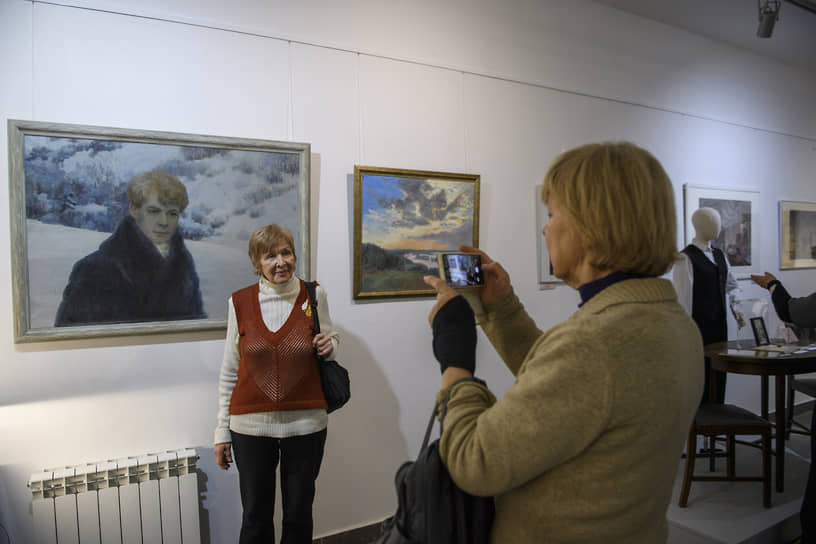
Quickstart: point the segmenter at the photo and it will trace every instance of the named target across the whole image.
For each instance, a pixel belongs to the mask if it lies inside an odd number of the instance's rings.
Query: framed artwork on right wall
[[[779,201],[780,269],[816,268],[816,203],[789,201]]]

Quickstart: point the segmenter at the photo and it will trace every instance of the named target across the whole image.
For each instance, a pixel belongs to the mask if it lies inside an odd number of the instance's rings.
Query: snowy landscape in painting
[[[25,184],[26,230],[30,324],[31,329],[51,327],[72,267],[76,261],[96,250],[129,211],[125,185],[133,176],[146,171],[159,170],[178,177],[186,187],[190,201],[179,222],[179,229],[194,260],[207,319],[226,320],[226,299],[233,291],[256,281],[247,253],[248,236],[257,228],[273,222],[291,229],[297,245],[300,239],[301,209],[299,184],[301,163],[298,153],[247,150],[27,135],[25,139]]]

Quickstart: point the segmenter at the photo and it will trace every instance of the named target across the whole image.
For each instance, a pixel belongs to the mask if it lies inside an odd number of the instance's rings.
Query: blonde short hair
[[[141,208],[150,192],[155,192],[160,203],[165,205],[172,204],[177,205],[183,213],[189,202],[187,190],[182,182],[175,176],[155,170],[136,175],[128,182],[126,191],[129,203],[137,208]]]
[[[544,202],[555,199],[572,218],[591,256],[590,264],[600,270],[616,270],[647,275],[661,275],[669,269],[677,255],[676,242],[676,216],[673,188],[669,178],[659,161],[647,151],[627,142],[588,144],[562,153],[551,165],[544,180],[541,196]]]
[[[297,260],[297,257],[294,245],[294,239],[290,230],[275,224],[271,224],[255,229],[250,238],[248,252],[251,261],[256,275],[261,275],[260,259],[262,255],[284,244],[288,245]]]

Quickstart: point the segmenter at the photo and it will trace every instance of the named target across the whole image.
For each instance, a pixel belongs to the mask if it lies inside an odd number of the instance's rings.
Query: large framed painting
[[[558,283],[564,282],[555,276],[547,247],[545,238],[542,233],[544,227],[548,221],[548,212],[546,204],[542,200],[541,196],[542,190],[542,184],[535,186],[534,202],[536,203],[536,217],[537,227],[536,234],[538,258],[538,280],[540,289],[544,290],[553,288]]]
[[[686,184],[684,188],[685,242],[689,245],[694,237],[695,231],[691,219],[693,214],[697,209],[705,207],[714,209],[719,213],[721,220],[721,229],[719,237],[711,244],[723,251],[734,277],[741,279],[749,278],[750,274],[759,273],[760,258],[759,245],[759,191],[728,189],[698,186]]]
[[[780,269],[816,268],[816,203],[807,202],[779,201]]]
[[[479,175],[382,168],[355,165],[354,174],[354,234],[353,295],[355,299],[391,297],[427,296],[435,294],[423,281],[424,275],[438,275],[437,254],[446,251],[457,251],[460,245],[478,246],[479,218]]]
[[[15,342],[21,342],[216,329],[226,327],[227,299],[232,292],[257,280],[247,254],[249,236],[256,228],[274,222],[292,230],[298,257],[297,274],[309,280],[309,192],[310,148],[309,144],[13,120],[9,120],[10,191]]]

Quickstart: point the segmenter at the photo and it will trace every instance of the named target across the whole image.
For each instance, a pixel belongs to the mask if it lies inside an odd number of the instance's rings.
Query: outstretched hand
[[[485,286],[478,290],[480,298],[483,304],[487,304],[499,301],[504,297],[511,292],[511,285],[509,275],[499,263],[493,260],[483,251],[477,248],[463,245],[459,247],[459,251],[467,253],[477,253],[481,255],[482,261],[483,274],[485,279]]]
[[[751,275],[750,277],[753,282],[757,284],[761,287],[767,289],[772,281],[776,280],[778,278],[767,272],[763,275]]]

